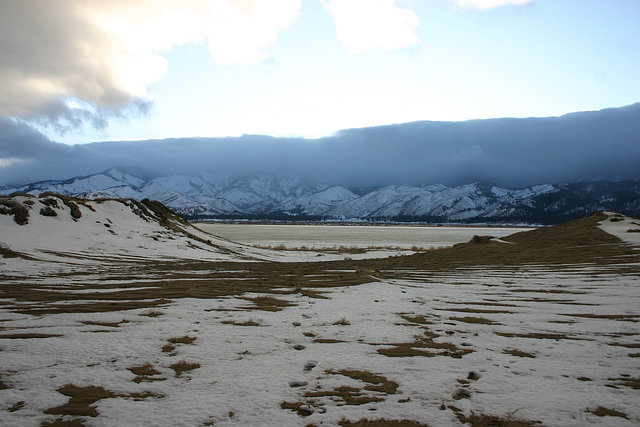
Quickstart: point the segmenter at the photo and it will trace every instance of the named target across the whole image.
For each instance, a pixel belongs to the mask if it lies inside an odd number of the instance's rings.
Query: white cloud
[[[371,49],[392,50],[417,44],[420,40],[414,31],[418,25],[418,19],[415,13],[410,9],[403,9],[396,6],[394,0],[327,0],[322,3],[330,12],[336,26],[338,37],[351,53],[358,53]]]
[[[234,0],[216,1],[210,0],[209,21],[205,31],[209,44],[209,49],[214,60],[221,64],[230,64],[237,63],[252,64],[260,62],[267,57],[265,50],[276,43],[280,31],[290,26],[299,15],[300,0]]]
[[[90,2],[79,0],[67,0],[59,2],[21,0],[0,2],[0,76],[0,115],[46,120],[56,125],[78,126],[86,122],[106,126],[105,118],[122,115],[125,109],[148,108],[148,87],[163,77],[167,67],[167,61],[161,54],[185,43],[206,43],[215,62],[225,64],[241,63],[250,64],[259,62],[267,56],[266,50],[276,42],[279,32],[292,24],[299,14],[300,0],[94,0]],[[90,108],[77,108],[86,103]]]
[[[523,5],[529,3],[534,0],[456,0],[455,5],[465,8],[473,8],[482,10],[486,10],[507,5]]]

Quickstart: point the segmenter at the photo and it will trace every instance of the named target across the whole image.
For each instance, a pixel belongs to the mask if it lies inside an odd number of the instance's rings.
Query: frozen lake
[[[335,246],[358,247],[368,247],[372,246],[393,247],[408,249],[414,246],[426,248],[449,246],[459,243],[467,242],[475,235],[487,235],[497,237],[502,237],[522,231],[530,230],[530,228],[496,227],[449,227],[427,226],[409,226],[313,225],[273,225],[200,223],[195,226],[211,234],[244,244],[262,246],[277,246],[282,244],[289,248],[296,248],[304,245],[310,248],[330,248]]]

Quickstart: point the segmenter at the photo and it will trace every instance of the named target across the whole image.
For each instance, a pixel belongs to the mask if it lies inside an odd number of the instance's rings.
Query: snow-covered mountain
[[[123,168],[113,168],[102,173],[60,181],[47,181],[29,184],[16,188],[0,188],[0,193],[26,193],[37,195],[46,191],[89,199],[108,198],[155,199],[188,218],[262,218],[285,219],[374,220],[445,222],[555,223],[578,217],[597,210],[612,209],[634,216],[640,215],[640,182],[605,182],[538,185],[522,189],[507,189],[484,181],[453,187],[437,184],[417,186],[395,185],[358,191],[339,186],[311,183],[291,175],[273,174],[218,175],[206,172],[183,175],[156,176],[142,171]]]

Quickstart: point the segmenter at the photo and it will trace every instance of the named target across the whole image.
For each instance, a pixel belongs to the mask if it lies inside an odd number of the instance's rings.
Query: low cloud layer
[[[420,122],[342,131],[331,137],[313,140],[259,136],[245,136],[237,138],[195,138],[122,142],[105,142],[71,146],[53,142],[23,123],[0,118],[0,184],[13,185],[49,179],[61,179],[94,173],[116,166],[138,167],[160,174],[208,171],[223,173],[272,172],[293,174],[318,182],[356,187],[395,184],[419,184],[442,183],[450,185],[485,180],[507,187],[517,188],[542,183],[573,182],[603,180],[640,180],[640,103],[626,107],[570,114],[560,117],[542,118],[477,120],[464,122]]]

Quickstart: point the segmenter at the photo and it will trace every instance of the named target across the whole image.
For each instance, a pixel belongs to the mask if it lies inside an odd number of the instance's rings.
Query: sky
[[[238,152],[244,145],[226,137],[261,135],[280,138],[269,142],[269,158],[276,159],[286,151],[306,153],[301,147],[307,140],[330,141],[334,156],[353,145],[340,146],[346,130],[422,121],[449,122],[494,118],[553,117],[569,113],[627,106],[640,100],[640,4],[635,0],[107,0],[0,0],[0,183],[29,179],[27,166],[31,164],[32,179],[59,178],[79,171],[67,165],[83,161],[72,154],[106,147],[102,141],[143,141],[156,152],[168,145],[151,141],[169,138],[221,138],[229,142],[217,144]],[[459,158],[486,148],[481,143],[450,144],[448,152]],[[68,153],[64,161],[41,167],[47,154]],[[504,140],[503,152],[535,152],[535,144],[515,151]],[[380,153],[392,152],[396,140],[380,141]],[[466,170],[456,169],[460,178],[472,179]],[[500,134],[513,141],[519,136]],[[428,157],[429,147],[420,148]]]

